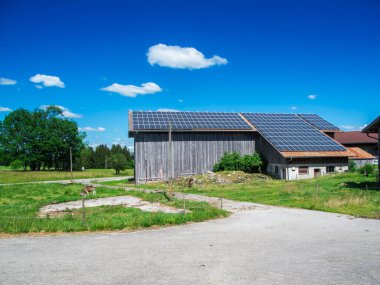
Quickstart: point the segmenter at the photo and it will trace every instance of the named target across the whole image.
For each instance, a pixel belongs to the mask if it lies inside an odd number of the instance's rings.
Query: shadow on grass
[[[348,186],[345,187],[356,189],[365,190],[376,190],[380,191],[380,188],[378,182],[374,181],[371,181],[367,182],[348,182],[344,183]]]

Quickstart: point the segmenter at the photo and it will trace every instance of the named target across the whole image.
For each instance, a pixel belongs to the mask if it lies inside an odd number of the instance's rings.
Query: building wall
[[[217,163],[225,152],[238,152],[242,154],[252,154],[256,149],[257,133],[250,132],[172,132],[172,155],[171,159],[174,166],[173,173],[173,177],[191,174],[200,174],[212,169],[215,163]],[[135,175],[136,183],[140,184],[150,180],[166,180],[170,175],[171,170],[169,162],[170,158],[169,152],[168,133],[156,133],[140,132],[134,135],[135,164]]]
[[[272,163],[268,165],[268,173],[280,179],[294,180],[315,178],[314,169],[319,169],[319,175],[323,176],[328,174],[348,172],[348,157],[318,157],[314,158],[298,158],[290,160],[290,158],[287,163]],[[299,166],[308,166],[308,174],[299,174]],[[333,166],[334,168],[333,172],[329,173],[327,171],[327,166]]]

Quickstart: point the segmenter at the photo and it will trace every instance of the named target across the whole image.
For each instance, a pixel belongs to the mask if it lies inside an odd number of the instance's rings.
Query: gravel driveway
[[[357,219],[343,215],[313,211],[264,206],[238,212],[228,218],[195,224],[126,233],[83,234],[40,237],[24,237],[0,239],[0,284],[7,284],[380,284],[380,220]]]

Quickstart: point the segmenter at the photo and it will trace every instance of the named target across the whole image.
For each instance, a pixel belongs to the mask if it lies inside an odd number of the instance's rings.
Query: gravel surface
[[[74,234],[55,236],[6,238],[0,239],[0,284],[380,284],[380,220],[358,219],[343,215],[315,211],[259,206],[251,210],[238,211],[229,218],[187,225],[126,233]]]

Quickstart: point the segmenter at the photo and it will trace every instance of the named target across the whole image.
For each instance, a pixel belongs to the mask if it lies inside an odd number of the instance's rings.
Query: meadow
[[[347,173],[321,177],[316,179],[292,181],[276,180],[269,177],[253,175],[240,172],[222,172],[216,174],[220,177],[227,180],[236,177],[243,177],[247,178],[240,182],[234,181],[230,183],[221,184],[209,181],[205,175],[194,176],[197,181],[204,181],[201,183],[195,183],[190,189],[183,180],[174,181],[173,187],[174,191],[206,195],[240,201],[245,201],[285,207],[291,207],[347,214],[359,217],[380,219],[380,190],[377,184],[375,175],[368,176],[358,173]],[[140,186],[138,187],[156,189],[168,189],[168,183],[153,183]],[[117,186],[130,186],[130,182],[124,180],[120,181],[105,182],[105,184]]]
[[[67,180],[71,179],[71,174],[67,171],[56,171],[52,170],[44,171],[20,171],[22,170],[14,171],[4,167],[0,169],[0,184],[11,183],[33,182],[44,181]],[[133,176],[133,169],[128,169],[119,173],[117,176],[114,169],[87,169],[83,171],[73,171],[73,179],[90,178],[97,178],[119,176]]]
[[[74,184],[65,186],[61,184],[20,184],[18,185],[0,186],[0,233],[13,234],[28,233],[96,231],[109,230],[131,230],[156,226],[176,225],[191,222],[197,222],[227,216],[227,212],[212,207],[206,203],[202,202],[198,202],[186,201],[186,209],[191,211],[191,213],[181,214],[169,214],[158,212],[145,212],[135,208],[125,208],[122,206],[102,206],[91,208],[86,208],[86,224],[82,223],[82,214],[81,210],[76,210],[66,211],[63,216],[55,217],[38,217],[38,212],[41,207],[50,204],[72,201],[81,199],[79,194],[84,185]],[[178,208],[183,208],[183,202],[175,199],[168,201],[163,194],[146,193],[137,191],[127,191],[120,189],[113,189],[98,187],[96,198],[125,195],[130,195],[138,197],[150,202],[159,202],[163,204]]]

